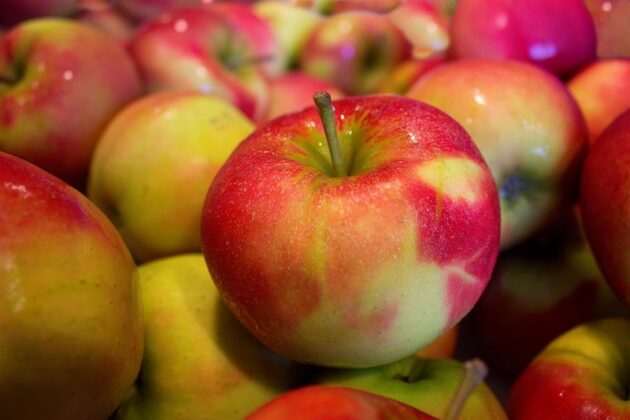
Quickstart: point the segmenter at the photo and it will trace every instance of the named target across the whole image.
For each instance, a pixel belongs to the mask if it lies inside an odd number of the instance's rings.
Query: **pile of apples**
[[[376,419],[628,419],[630,413],[630,1],[586,0],[0,0],[0,420]]]

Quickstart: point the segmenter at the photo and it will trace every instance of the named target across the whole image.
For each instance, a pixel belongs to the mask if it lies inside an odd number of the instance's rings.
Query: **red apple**
[[[568,87],[581,109],[586,121],[589,132],[589,139],[591,143],[595,141],[608,125],[618,116],[630,107],[630,59],[610,59],[595,61],[575,75],[568,83]]]
[[[0,297],[0,418],[15,420],[49,419],[54,420],[82,419],[91,420],[105,419],[113,412],[135,380],[143,354],[143,328],[136,267],[122,240],[107,218],[84,196],[55,177],[19,158],[0,152]]]
[[[328,91],[331,95],[333,99],[340,99],[345,96],[341,91],[331,84],[308,75],[297,71],[282,75],[269,81],[269,99],[270,105],[266,119],[270,120],[282,115],[293,112],[299,111],[313,104],[313,94],[318,91]]]
[[[508,404],[508,413],[511,420],[547,419],[567,419],[620,420],[630,418],[630,407],[628,401],[630,354],[630,319],[613,318],[580,325],[559,337],[543,350],[518,379],[511,389]]]
[[[132,61],[121,44],[109,36],[86,25],[60,19],[42,19],[29,21],[15,27],[0,40],[0,150],[19,156],[79,187],[84,183],[92,153],[101,131],[117,111],[140,94],[141,85]]]
[[[263,62],[268,59],[269,53],[268,38],[252,39],[250,31],[234,23],[239,19],[227,17],[231,13],[216,5],[204,7],[180,9],[152,21],[142,28],[130,43],[129,48],[136,62],[147,87],[151,91],[174,89],[192,89],[218,96],[236,105],[250,118],[259,121],[264,117],[267,106],[267,86],[264,74]],[[246,21],[254,20],[263,25],[267,25],[249,11]],[[273,33],[269,29],[268,35],[273,38]]]
[[[157,18],[161,15],[175,10],[180,8],[196,6],[203,4],[207,4],[212,2],[212,0],[116,0],[113,4],[127,15],[138,21],[145,21]]]
[[[602,134],[591,148],[583,168],[580,189],[580,202],[586,236],[604,276],[622,302],[630,306],[630,264],[628,264],[628,252],[630,248],[630,195],[626,194],[630,187],[630,109],[615,120]]]
[[[345,98],[334,103],[336,118],[329,114],[332,109],[320,104],[333,152],[332,165],[318,112],[314,107],[272,120],[242,142],[222,167],[210,187],[202,216],[202,247],[212,276],[228,306],[252,333],[272,349],[293,359],[314,364],[344,367],[369,367],[395,361],[420,349],[456,323],[473,307],[489,278],[498,252],[499,210],[495,184],[484,160],[463,128],[444,113],[417,101],[392,95]],[[337,126],[339,142],[334,141]]]
[[[468,59],[449,62],[423,75],[409,91],[406,96],[423,101],[444,111],[464,126],[480,149],[492,171],[501,196],[501,247],[505,249],[518,243],[530,236],[564,210],[572,206],[577,188],[577,176],[587,142],[585,124],[577,104],[565,86],[554,76],[538,67],[517,61]]]
[[[562,76],[568,75],[595,58],[597,40],[593,20],[582,0],[459,0],[450,27],[452,53],[456,58],[516,59],[538,65],[552,72]]]
[[[590,320],[629,313],[614,295],[601,274],[575,216],[567,213],[559,224],[523,244],[500,255],[491,280],[472,313],[472,324],[476,346],[480,354],[491,368],[511,377],[518,375],[545,346],[558,336],[575,326]]]
[[[413,407],[395,400],[367,392],[345,387],[319,386],[309,386],[287,392],[261,407],[245,418],[249,420],[292,420],[298,418],[304,420],[375,420],[386,419],[391,420],[424,419],[428,420],[436,418]]]
[[[78,21],[92,26],[99,29],[112,36],[119,39],[125,43],[132,38],[136,29],[136,24],[132,20],[122,13],[111,4],[105,0],[92,0],[82,4],[81,11],[73,17]]]
[[[439,57],[425,59],[411,59],[403,61],[394,67],[388,77],[381,83],[377,89],[378,93],[387,93],[406,94],[419,78],[432,69],[446,62],[445,58]]]
[[[378,86],[387,79],[392,69],[400,62],[409,57],[411,46],[403,34],[386,16],[364,11],[352,11],[337,14],[319,22],[310,35],[304,47],[300,62],[300,69],[306,73],[330,82],[339,87],[348,94],[362,94],[375,92]]]
[[[630,56],[630,26],[628,22],[630,18],[630,2],[626,0],[585,0],[586,5],[594,20],[597,36],[597,55],[601,58],[621,58]]]

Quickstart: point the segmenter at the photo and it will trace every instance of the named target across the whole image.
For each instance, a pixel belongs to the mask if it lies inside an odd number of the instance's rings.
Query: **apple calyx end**
[[[466,402],[475,390],[479,384],[483,382],[489,372],[487,366],[481,359],[475,358],[464,362],[464,374],[453,398],[447,409],[444,420],[457,420]]]
[[[330,93],[326,91],[318,91],[313,94],[313,100],[316,106],[323,125],[328,146],[331,157],[334,175],[337,177],[347,176],[348,175],[344,168],[343,158],[336,127],[336,121]]]

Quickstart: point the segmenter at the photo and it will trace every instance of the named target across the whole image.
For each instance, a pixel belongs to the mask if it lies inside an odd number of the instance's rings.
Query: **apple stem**
[[[331,96],[328,92],[324,91],[314,92],[313,99],[317,107],[318,112],[324,128],[329,150],[332,160],[334,175],[339,177],[348,175],[347,174],[344,169],[342,153],[336,128],[336,121]]]
[[[488,369],[486,365],[482,360],[475,358],[464,363],[464,374],[455,395],[448,407],[443,420],[457,420],[467,400],[479,384],[484,380],[488,373]]]

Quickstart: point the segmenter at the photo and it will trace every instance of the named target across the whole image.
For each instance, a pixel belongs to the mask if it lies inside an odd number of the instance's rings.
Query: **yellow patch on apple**
[[[455,201],[463,200],[469,203],[473,203],[477,201],[479,197],[479,185],[483,185],[484,170],[477,162],[464,158],[452,157],[428,161],[416,168],[416,174],[423,182],[433,187],[438,191]]]

